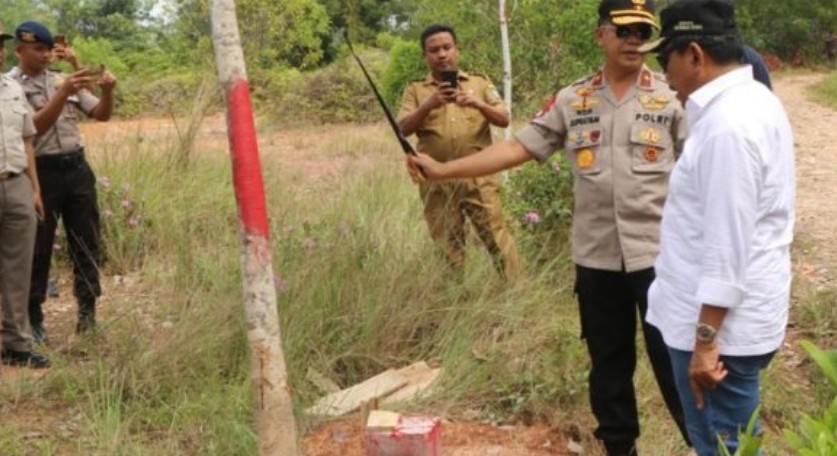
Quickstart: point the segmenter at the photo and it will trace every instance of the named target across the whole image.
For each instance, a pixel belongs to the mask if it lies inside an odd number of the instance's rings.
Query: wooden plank
[[[363,402],[375,398],[381,398],[401,388],[407,384],[407,380],[397,374],[396,370],[390,369],[363,382],[324,397],[306,411],[310,415],[329,417],[337,417],[357,410]]]
[[[428,393],[434,381],[438,378],[441,373],[441,368],[431,369],[426,363],[422,361],[406,367],[396,373],[406,379],[408,383],[404,386],[385,398],[381,404],[391,404],[395,402],[406,402],[417,398],[424,394]]]

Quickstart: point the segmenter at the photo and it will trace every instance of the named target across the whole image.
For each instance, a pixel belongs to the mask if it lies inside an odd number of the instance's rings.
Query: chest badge
[[[586,87],[583,87],[576,90],[576,95],[582,99],[571,102],[571,108],[577,111],[583,111],[588,110],[595,106],[599,104],[599,99],[592,96],[592,90]]]
[[[648,147],[645,152],[644,155],[647,162],[652,163],[656,163],[659,159],[659,151],[657,148],[653,147]]]
[[[576,162],[579,169],[584,170],[590,169],[594,165],[595,161],[595,154],[592,149],[586,148],[579,151],[576,158]]]
[[[640,133],[640,139],[647,143],[654,144],[660,143],[661,136],[660,132],[652,128],[647,128]]]
[[[670,101],[670,98],[664,95],[659,95],[641,94],[638,98],[639,103],[646,109],[651,111],[655,111],[660,110],[666,107]]]

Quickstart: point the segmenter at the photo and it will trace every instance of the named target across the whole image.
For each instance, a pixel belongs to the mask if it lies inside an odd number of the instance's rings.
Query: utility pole
[[[251,356],[251,373],[255,394],[255,421],[258,433],[260,456],[301,456],[297,444],[297,434],[281,337],[269,238],[269,228],[256,132],[243,53],[241,45],[234,0],[212,0],[211,11],[212,37],[219,80],[223,87],[225,97],[227,125],[232,163],[233,179],[240,223],[240,256],[242,268],[244,303]]]

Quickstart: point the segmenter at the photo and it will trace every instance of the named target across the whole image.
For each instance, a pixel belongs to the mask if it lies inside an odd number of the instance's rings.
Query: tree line
[[[394,101],[402,83],[422,70],[421,64],[387,70],[388,56],[401,53],[407,58],[416,58],[417,39],[423,26],[438,21],[456,26],[467,69],[484,73],[499,82],[502,69],[501,60],[498,2],[494,0],[248,0],[236,0],[247,67],[258,100],[303,105],[298,92],[317,91],[307,86],[313,78],[322,84],[324,76],[311,76],[346,59],[346,50],[342,37],[344,29],[366,50],[365,57],[380,63],[373,66],[377,76],[389,82],[389,97]],[[66,34],[84,62],[105,64],[120,76],[120,110],[123,114],[180,109],[184,96],[195,92],[203,80],[212,76],[213,66],[209,19],[210,0],[5,0],[0,7],[0,19],[8,32],[26,18],[43,22],[56,33]],[[590,0],[508,0],[507,5],[512,52],[515,101],[532,110],[551,92],[598,66],[598,52],[592,38],[598,1]],[[815,65],[823,62],[824,37],[830,32],[837,32],[837,0],[736,0],[740,27],[747,41],[762,53],[774,55],[781,61],[796,65]],[[659,10],[672,0],[658,0]],[[14,63],[12,52],[6,67]]]

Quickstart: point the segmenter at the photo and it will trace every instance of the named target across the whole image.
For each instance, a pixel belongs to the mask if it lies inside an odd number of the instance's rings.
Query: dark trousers
[[[80,153],[78,159],[59,159],[52,157],[39,157],[37,165],[42,197],[46,214],[45,220],[38,225],[29,299],[29,318],[33,326],[42,325],[44,320],[42,305],[45,299],[56,229],[59,219],[63,218],[68,251],[72,262],[74,279],[74,294],[81,305],[91,305],[101,293],[98,269],[101,257],[100,236],[100,223],[94,173]]]
[[[591,269],[577,265],[576,291],[580,309],[582,336],[586,341],[591,362],[589,378],[589,391],[592,410],[599,424],[594,435],[606,443],[632,443],[640,434],[637,407],[633,379],[636,363],[636,336],[637,314],[639,315],[648,355],[665,403],[684,438],[688,442],[683,413],[675,383],[668,351],[658,330],[645,322],[647,307],[647,291],[655,276],[653,268],[629,273]]]

